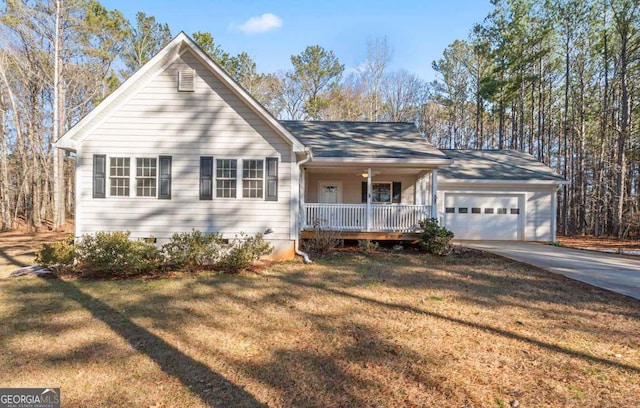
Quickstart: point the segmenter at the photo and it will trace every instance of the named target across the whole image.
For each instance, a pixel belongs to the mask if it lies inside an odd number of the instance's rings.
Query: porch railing
[[[334,204],[304,203],[304,229],[322,228],[345,231],[384,231],[407,232],[417,230],[419,221],[430,217],[431,211],[431,206],[395,204],[390,205],[382,204],[371,204],[370,223],[367,223],[367,204]]]

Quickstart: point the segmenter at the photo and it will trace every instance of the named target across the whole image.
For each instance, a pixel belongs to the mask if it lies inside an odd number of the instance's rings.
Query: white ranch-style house
[[[420,219],[435,218],[462,239],[555,241],[556,190],[565,180],[529,155],[515,151],[467,150],[440,150],[427,142],[412,123],[278,121],[202,51],[186,34],[182,33],[56,142],[56,147],[76,153],[76,237],[100,231],[130,231],[133,238],[155,237],[160,244],[176,233],[196,230],[221,233],[229,239],[242,233],[263,233],[274,247],[273,258],[292,258],[299,249],[299,240],[318,227],[340,231],[344,238],[399,239],[414,237]]]

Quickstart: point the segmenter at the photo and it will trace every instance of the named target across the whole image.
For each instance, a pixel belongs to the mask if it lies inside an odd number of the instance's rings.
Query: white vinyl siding
[[[195,228],[205,232],[221,232],[225,237],[232,238],[242,232],[252,234],[270,229],[269,240],[291,240],[291,195],[292,147],[236,95],[202,65],[189,50],[182,55],[121,106],[114,106],[107,119],[96,127],[82,145],[78,155],[79,165],[77,173],[78,197],[78,235],[105,230],[130,230],[132,237],[155,236],[159,242],[170,237],[175,232],[188,232]],[[108,158],[117,156],[144,157],[172,156],[172,183],[171,200],[145,199],[136,198],[134,193],[127,197],[92,199],[92,158],[94,154],[106,154]],[[214,183],[213,200],[199,200],[200,156],[219,158],[237,158],[239,167],[243,158],[278,157],[278,201],[217,198]],[[195,92],[176,92],[176,77],[179,69],[195,69]]]

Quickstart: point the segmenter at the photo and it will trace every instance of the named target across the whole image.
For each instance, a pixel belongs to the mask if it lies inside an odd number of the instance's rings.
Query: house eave
[[[59,149],[67,151],[76,152],[77,150],[77,144],[75,140],[71,139],[62,139],[62,138],[57,141],[53,143],[53,146]]]
[[[438,181],[440,185],[488,185],[494,184],[499,185],[545,185],[549,186],[570,184],[565,180],[510,180],[504,179],[500,180],[492,179],[453,179],[440,177]]]
[[[345,157],[314,157],[310,164],[315,163],[322,165],[328,165],[332,164],[337,165],[374,165],[372,166],[381,165],[403,167],[428,167],[433,168],[449,166],[454,162],[450,159],[415,159],[393,158],[367,158]]]

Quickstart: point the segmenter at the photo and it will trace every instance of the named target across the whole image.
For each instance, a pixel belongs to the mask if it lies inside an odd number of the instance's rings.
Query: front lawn
[[[517,400],[521,407],[558,406],[638,406],[640,399],[640,302],[582,284],[494,256],[471,252],[446,258],[423,255],[378,255],[342,254],[311,266],[295,262],[272,265],[261,274],[184,276],[157,280],[111,281],[70,281],[32,278],[0,279],[0,385],[4,387],[61,387],[63,406],[205,407],[210,406],[386,406],[508,407]]]

